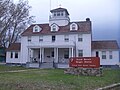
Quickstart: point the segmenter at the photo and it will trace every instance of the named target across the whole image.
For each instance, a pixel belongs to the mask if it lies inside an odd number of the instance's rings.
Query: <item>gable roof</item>
[[[107,40],[103,41],[92,41],[92,49],[119,49],[119,47],[116,40]]]
[[[91,33],[91,21],[84,21],[80,22],[70,22],[68,25],[64,26],[59,26],[59,30],[55,32],[51,32],[51,29],[49,25],[50,24],[34,24],[27,28],[21,35],[24,36],[36,35],[45,34],[51,34],[56,33],[54,34],[67,33],[73,33],[78,32],[87,33]],[[78,30],[72,31],[70,31],[70,24],[73,24],[71,23],[76,23],[78,26]],[[33,32],[33,27],[36,25],[37,25],[41,27],[43,29],[39,32]]]
[[[69,15],[68,11],[66,10],[68,9],[63,8],[59,7],[61,8],[57,8],[49,11],[52,13],[53,12],[65,11],[67,11],[65,12]]]
[[[21,47],[21,43],[13,43],[5,50],[8,51],[20,51]]]

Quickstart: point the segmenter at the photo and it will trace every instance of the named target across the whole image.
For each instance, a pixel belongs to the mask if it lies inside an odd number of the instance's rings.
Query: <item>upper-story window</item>
[[[55,42],[56,38],[55,36],[52,36],[52,42]]]
[[[43,36],[39,36],[39,42],[42,42],[43,40]]]
[[[53,24],[51,26],[51,31],[54,31],[52,32],[57,31],[58,31],[59,27],[57,26],[59,25]]]
[[[84,35],[80,34],[78,36],[78,42],[82,42],[83,40],[83,36]]]
[[[64,37],[64,41],[67,42],[69,42],[69,35],[65,35]]]
[[[72,23],[70,26],[70,30],[72,31],[73,30],[78,30],[78,25],[76,23]]]
[[[36,24],[33,28],[33,32],[40,32],[42,29],[37,25]]]
[[[31,36],[28,36],[28,42],[31,42]]]

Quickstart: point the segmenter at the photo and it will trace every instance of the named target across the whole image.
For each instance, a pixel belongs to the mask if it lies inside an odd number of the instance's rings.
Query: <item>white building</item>
[[[10,63],[23,64],[27,66],[27,67],[54,68],[52,67],[61,68],[65,68],[69,67],[69,58],[72,57],[84,57],[99,56],[101,59],[100,64],[102,65],[109,66],[114,66],[118,65],[119,61],[119,48],[116,41],[92,41],[92,33],[91,22],[89,18],[86,18],[86,21],[72,22],[70,22],[69,14],[66,8],[58,8],[50,11],[52,15],[50,16],[48,24],[34,24],[27,28],[22,34],[21,40],[21,44],[17,44],[16,47],[17,51],[14,49],[13,51],[12,49],[15,45],[13,46],[12,44],[8,49],[6,59],[6,63]],[[18,46],[19,48],[18,50],[17,48]],[[16,58],[17,56],[18,54],[18,58]]]

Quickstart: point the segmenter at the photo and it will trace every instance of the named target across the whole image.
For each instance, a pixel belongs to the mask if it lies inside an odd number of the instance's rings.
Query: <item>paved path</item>
[[[18,70],[6,71],[0,71],[0,73],[12,72],[21,72],[33,70],[37,70],[35,69],[29,69],[25,70]]]
[[[113,88],[117,88],[117,86],[119,90],[120,86],[120,83],[115,83],[117,84],[113,84],[102,88],[96,89],[94,90],[117,90]]]

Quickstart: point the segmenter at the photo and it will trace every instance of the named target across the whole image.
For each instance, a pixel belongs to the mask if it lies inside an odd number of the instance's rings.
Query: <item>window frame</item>
[[[28,42],[31,42],[31,36],[28,36]]]
[[[64,35],[64,40],[65,42],[69,42],[69,35]]]
[[[56,38],[56,36],[54,35],[52,35],[52,42],[55,42]]]
[[[102,59],[107,59],[106,52],[107,51],[102,51]]]
[[[109,51],[109,59],[113,59],[113,55],[112,51]]]
[[[78,57],[83,57],[83,50],[78,50]]]
[[[43,36],[39,36],[39,42],[43,42]]]
[[[76,25],[74,24],[72,24],[72,30],[76,30]]]
[[[84,35],[80,34],[78,36],[78,42],[82,42],[83,40],[83,36]]]
[[[10,58],[13,58],[13,52],[10,52]]]
[[[15,58],[18,59],[19,57],[18,52],[15,52]]]

